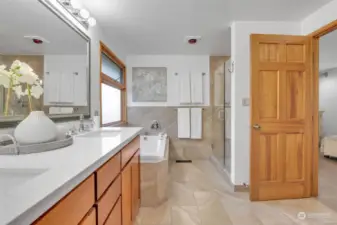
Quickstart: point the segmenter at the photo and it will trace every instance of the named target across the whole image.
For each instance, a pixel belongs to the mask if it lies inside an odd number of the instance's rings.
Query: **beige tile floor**
[[[141,208],[135,224],[138,225],[294,225],[312,225],[337,224],[337,213],[331,209],[319,200],[313,198],[309,199],[277,201],[259,202],[250,202],[248,193],[233,193],[227,184],[209,161],[199,161],[195,161],[191,164],[180,164],[172,163],[170,169],[171,180],[169,190],[170,197],[168,201],[156,208],[145,207]],[[307,219],[300,220],[297,216],[299,212],[307,212]]]

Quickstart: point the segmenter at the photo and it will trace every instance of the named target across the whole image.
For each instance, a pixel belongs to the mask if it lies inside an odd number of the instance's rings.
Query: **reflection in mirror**
[[[7,21],[0,24],[0,121],[20,121],[32,111],[43,111],[52,117],[66,117],[83,114],[88,116],[90,112],[89,99],[89,59],[88,61],[89,38],[73,28],[39,1],[3,0],[0,3],[0,21]],[[17,13],[18,8],[23,9]]]

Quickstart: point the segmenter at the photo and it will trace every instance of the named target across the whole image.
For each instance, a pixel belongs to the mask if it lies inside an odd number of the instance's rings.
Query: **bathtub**
[[[141,136],[140,140],[141,180],[141,206],[148,207],[157,207],[163,203],[168,200],[168,193],[169,171],[169,164],[168,160],[169,150],[169,140],[166,134],[162,134],[155,136]]]
[[[160,133],[159,135],[154,136],[150,136],[146,135],[140,136],[140,158],[141,162],[146,163],[157,163],[162,161],[165,160],[166,149],[167,139],[167,134]]]

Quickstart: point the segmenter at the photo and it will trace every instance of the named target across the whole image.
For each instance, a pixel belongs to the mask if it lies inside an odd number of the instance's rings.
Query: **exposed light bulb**
[[[83,19],[87,19],[91,16],[90,15],[89,11],[85,9],[81,9],[79,13],[79,14]]]
[[[90,27],[91,26],[92,27],[96,25],[96,19],[92,17],[90,17],[87,21]]]
[[[71,0],[71,4],[74,9],[78,9],[81,8],[81,5],[78,0]]]

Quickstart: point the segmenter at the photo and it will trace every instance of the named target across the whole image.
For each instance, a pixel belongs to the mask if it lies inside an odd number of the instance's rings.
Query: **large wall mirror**
[[[0,53],[0,124],[16,123],[26,117],[32,111],[43,111],[52,118],[73,118],[81,114],[90,116],[90,62],[89,58],[90,40],[86,35],[75,27],[45,3],[38,1],[6,0],[1,0],[0,5]],[[20,76],[26,72],[37,76],[32,82],[29,77]]]

